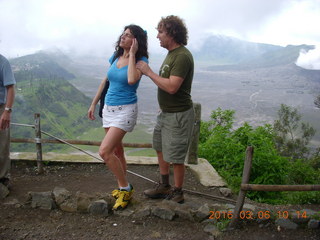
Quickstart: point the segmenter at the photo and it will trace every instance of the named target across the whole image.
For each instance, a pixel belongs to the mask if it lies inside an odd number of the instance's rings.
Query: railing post
[[[35,139],[36,145],[37,157],[37,161],[38,173],[41,174],[43,173],[43,169],[42,152],[41,136],[40,119],[40,115],[39,113],[35,113],[34,115],[35,123]]]
[[[198,148],[200,132],[201,114],[201,104],[199,103],[194,103],[195,117],[195,122],[192,135],[191,141],[189,149],[187,163],[190,164],[198,164]]]
[[[233,215],[233,217],[229,225],[228,224],[228,229],[230,230],[234,228],[239,218],[240,214],[240,213],[242,210],[245,199],[246,191],[240,188],[240,191],[237,200],[235,208]],[[246,150],[246,158],[244,164],[242,180],[242,184],[248,184],[250,179],[250,175],[252,164],[253,152],[253,148],[252,146],[248,146]]]

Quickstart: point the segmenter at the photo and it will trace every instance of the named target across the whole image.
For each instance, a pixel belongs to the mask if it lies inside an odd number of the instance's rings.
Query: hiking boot
[[[123,189],[118,191],[117,198],[117,199],[114,206],[113,205],[113,210],[118,210],[126,208],[128,204],[132,197],[134,191],[132,186],[131,191],[127,191]]]
[[[7,187],[8,190],[12,189],[11,188],[10,179],[8,178],[2,178],[0,179],[0,183],[1,183],[6,187]]]
[[[148,197],[153,199],[166,198],[166,197],[169,193],[171,188],[171,186],[167,184],[163,184],[159,183],[160,184],[157,184],[155,188],[151,189],[148,189],[144,191],[144,194]]]
[[[177,189],[179,188],[172,188],[172,189],[168,195],[167,195],[165,199],[168,200],[173,201],[179,203],[183,203],[184,201],[184,197],[183,192],[181,188]]]

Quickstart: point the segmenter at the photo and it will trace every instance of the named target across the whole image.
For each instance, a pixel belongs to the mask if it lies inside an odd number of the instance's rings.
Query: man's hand
[[[8,111],[4,111],[0,118],[0,130],[4,130],[10,127],[11,112],[10,114]]]
[[[140,70],[144,75],[149,76],[150,76],[150,74],[152,71],[148,64],[147,63],[143,61],[139,61],[136,65],[136,68]]]

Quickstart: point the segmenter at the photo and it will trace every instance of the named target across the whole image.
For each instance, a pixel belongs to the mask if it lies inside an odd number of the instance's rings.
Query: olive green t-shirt
[[[191,93],[191,89],[194,71],[194,64],[193,57],[190,51],[185,47],[181,46],[171,51],[169,51],[160,69],[159,74],[161,77],[168,78],[171,76],[176,76],[180,77],[184,79],[178,91],[174,94],[170,94],[159,88],[158,89],[158,100],[160,107],[163,112],[182,112],[190,109],[193,105],[190,93]]]

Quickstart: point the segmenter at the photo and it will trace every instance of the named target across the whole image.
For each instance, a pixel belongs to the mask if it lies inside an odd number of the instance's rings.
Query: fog
[[[203,40],[212,34],[220,34],[235,37],[243,40],[285,46],[289,44],[297,45],[299,44],[320,45],[320,1],[316,0],[223,0],[177,0],[173,1],[167,0],[158,1],[138,0],[134,1],[126,0],[120,1],[88,0],[0,0],[0,53],[10,58],[21,56],[40,50],[55,48],[75,54],[88,54],[102,56],[110,54],[113,50],[115,42],[123,30],[124,26],[132,23],[139,25],[148,32],[150,52],[162,52],[156,37],[157,32],[155,27],[162,16],[177,15],[184,19],[189,31],[189,49],[196,49],[200,47]],[[318,50],[307,53],[301,53],[301,57],[296,64],[319,69],[319,58],[315,57]]]

